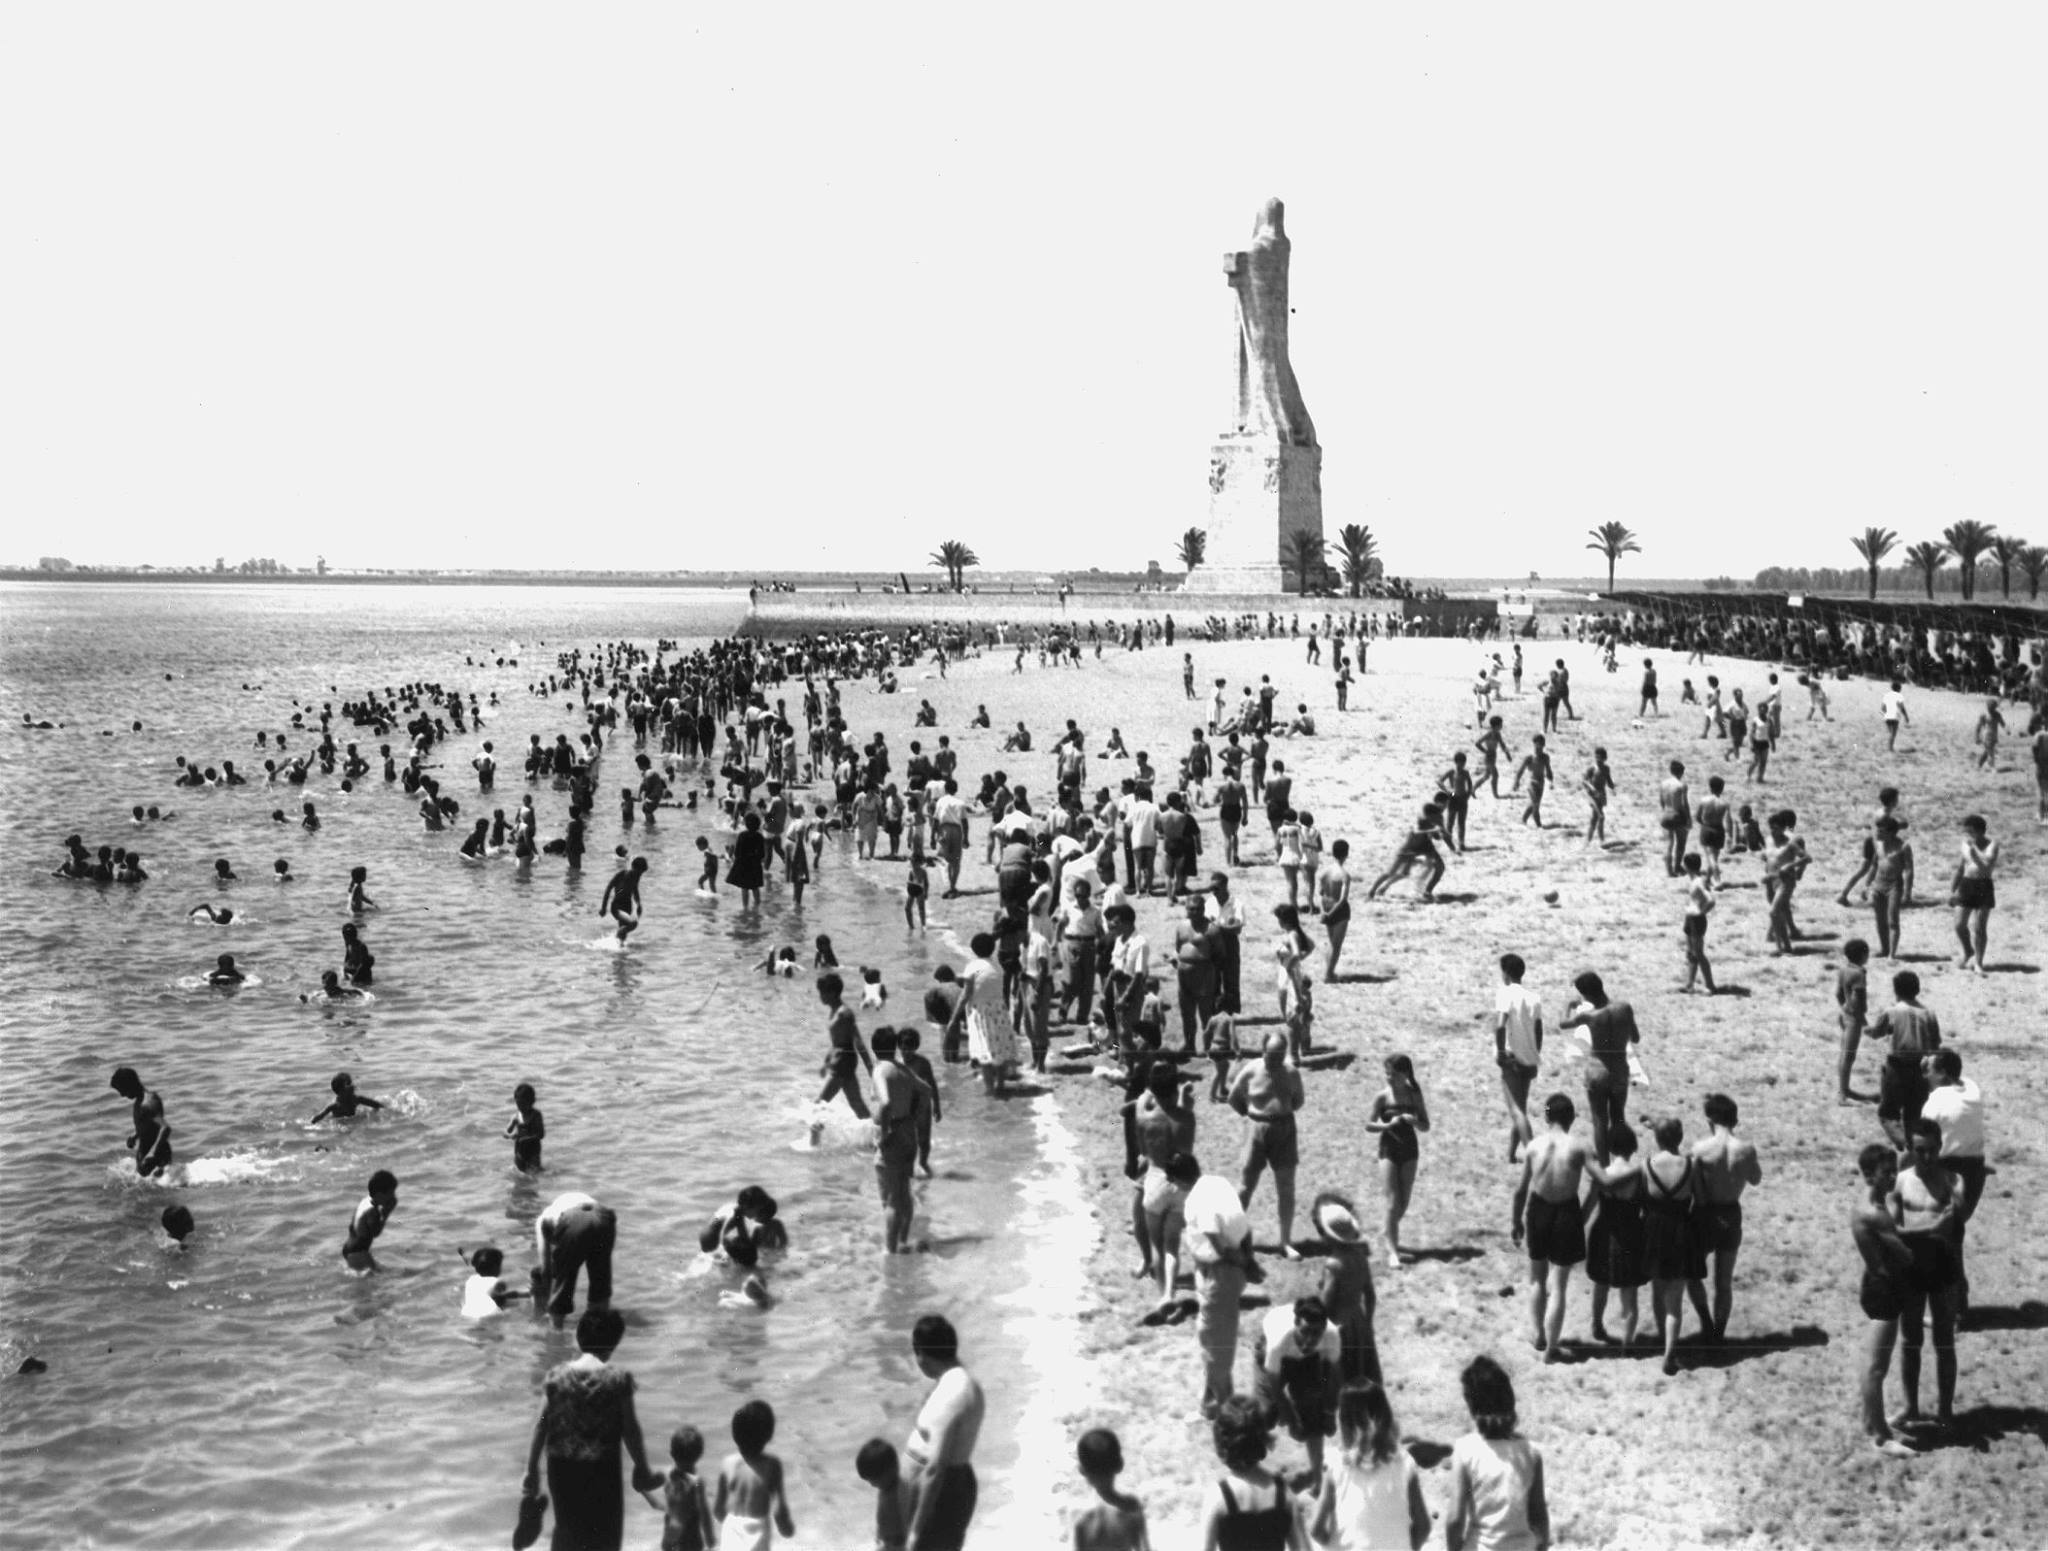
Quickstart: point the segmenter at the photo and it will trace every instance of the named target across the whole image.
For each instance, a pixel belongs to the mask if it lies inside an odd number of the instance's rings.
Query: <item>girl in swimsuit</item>
[[[1307,1542],[1286,1483],[1262,1464],[1270,1449],[1270,1433],[1258,1402],[1247,1396],[1234,1396],[1223,1402],[1211,1426],[1215,1448],[1227,1472],[1206,1494],[1204,1508],[1204,1545],[1219,1551],[1308,1551]]]
[[[1604,1316],[1610,1288],[1619,1290],[1624,1329],[1620,1344],[1633,1346],[1638,1324],[1638,1289],[1649,1279],[1644,1250],[1644,1179],[1634,1131],[1624,1122],[1610,1126],[1608,1137],[1612,1160],[1602,1175],[1598,1213],[1589,1236],[1587,1267],[1593,1282],[1591,1327],[1594,1340],[1607,1344],[1612,1341],[1604,1326]]]
[[[1384,1235],[1388,1267],[1400,1270],[1399,1226],[1409,1206],[1419,1159],[1418,1132],[1430,1129],[1427,1106],[1408,1055],[1399,1053],[1387,1056],[1384,1067],[1388,1084],[1373,1099],[1364,1128],[1379,1137],[1379,1167],[1385,1200]]]
[[[1693,1205],[1693,1161],[1677,1152],[1682,1136],[1682,1122],[1668,1117],[1652,1126],[1657,1150],[1643,1167],[1644,1197],[1643,1255],[1652,1287],[1652,1311],[1663,1339],[1665,1375],[1677,1374],[1676,1344],[1683,1318],[1683,1303],[1688,1281],[1695,1277],[1691,1225]]]

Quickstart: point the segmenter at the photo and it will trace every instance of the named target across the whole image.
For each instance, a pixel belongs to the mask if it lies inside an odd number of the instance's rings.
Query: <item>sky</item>
[[[1913,542],[1964,516],[2048,542],[2048,92],[2048,11],[2017,5],[1107,5],[964,6],[22,5],[0,13],[0,561],[183,564],[269,556],[292,566],[916,569],[947,538],[1010,570],[1172,567],[1177,536],[1206,521],[1209,453],[1232,398],[1233,314],[1221,256],[1247,243],[1261,201],[1282,197],[1293,244],[1292,359],[1324,451],[1324,528],[1367,524],[1396,575],[1588,575],[1587,528],[1620,520],[1642,543],[1621,577],[1749,576],[1764,565],[1856,565],[1847,537],[1877,523]]]

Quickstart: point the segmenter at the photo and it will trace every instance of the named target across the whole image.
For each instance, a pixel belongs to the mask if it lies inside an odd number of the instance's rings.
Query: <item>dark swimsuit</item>
[[[1652,1279],[1667,1281],[1683,1280],[1704,1274],[1703,1256],[1699,1271],[1693,1269],[1695,1255],[1691,1225],[1693,1202],[1689,1192],[1681,1196],[1675,1192],[1690,1185],[1693,1165],[1689,1158],[1678,1185],[1667,1187],[1651,1167],[1644,1166],[1645,1208],[1643,1249],[1645,1265]]]
[[[1216,1544],[1220,1551],[1284,1551],[1293,1517],[1293,1510],[1285,1485],[1276,1483],[1276,1499],[1270,1507],[1256,1510],[1240,1510],[1228,1482],[1218,1482],[1226,1513],[1217,1527]]]
[[[1411,1125],[1391,1128],[1379,1133],[1379,1158],[1386,1161],[1409,1162],[1419,1159],[1419,1143],[1414,1127]],[[1388,1122],[1397,1116],[1415,1117],[1417,1107],[1400,1104],[1389,1104],[1384,1109],[1380,1118]]]

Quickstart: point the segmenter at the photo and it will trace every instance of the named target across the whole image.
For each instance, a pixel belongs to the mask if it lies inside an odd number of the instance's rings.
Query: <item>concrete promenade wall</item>
[[[1212,615],[1230,617],[1246,613],[1300,614],[1318,619],[1325,613],[1401,613],[1399,599],[1302,599],[1296,594],[1184,594],[1177,592],[1117,593],[1076,592],[1062,605],[1056,594],[1019,592],[889,594],[864,591],[807,591],[759,595],[743,627],[749,633],[772,636],[863,627],[898,629],[923,622],[973,626],[997,623],[1035,627],[1066,623],[1159,619],[1171,613],[1179,624],[1195,624]]]

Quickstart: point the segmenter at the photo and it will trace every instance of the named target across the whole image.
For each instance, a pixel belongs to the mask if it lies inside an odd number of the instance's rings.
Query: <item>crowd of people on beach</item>
[[[1081,720],[999,734],[986,704],[951,732],[924,699],[900,754],[883,732],[857,733],[852,693],[898,694],[901,673],[989,651],[1072,671],[1107,649],[1175,648],[1171,617],[1049,633],[857,630],[778,642],[614,643],[565,651],[529,687],[578,711],[580,730],[528,742],[521,801],[496,807],[495,701],[423,681],[293,711],[287,729],[257,734],[266,786],[377,781],[412,797],[430,834],[460,818],[446,746],[470,738],[478,815],[451,859],[583,862],[607,766],[622,759],[620,834],[695,814],[700,894],[802,907],[824,866],[901,870],[905,929],[923,931],[930,901],[974,898],[951,928],[962,950],[915,1002],[946,1066],[967,1065],[992,1099],[1041,1074],[1092,1073],[1121,1111],[1145,1323],[1193,1325],[1200,1400],[1224,1472],[1202,1507],[1208,1545],[1419,1545],[1431,1516],[1382,1383],[1373,1262],[1396,1272],[1431,1111],[1415,1060],[1392,1050],[1362,1124],[1378,1140],[1378,1233],[1346,1192],[1317,1191],[1298,1238],[1299,1116],[1325,1073],[1356,1056],[1317,1026],[1319,987],[1335,982],[1355,916],[1349,838],[1327,836],[1308,805],[1322,777],[1315,710],[1285,707],[1269,675],[1232,689],[1182,650],[1187,747],[1159,758]],[[1581,1343],[1566,1334],[1573,1268],[1592,1279],[1590,1340],[1635,1348],[1648,1286],[1647,1351],[1677,1374],[1688,1304],[1704,1347],[1729,1340],[1746,1191],[1765,1179],[1731,1094],[1702,1095],[1697,1139],[1669,1112],[1638,1139],[1627,1104],[1646,1072],[1632,1005],[1589,968],[1553,1027],[1514,952],[1499,956],[1492,1049],[1505,1108],[1514,1241],[1527,1251],[1526,1337],[1548,1364],[1572,1362]],[[1893,1004],[1871,1017],[1866,975],[1872,947],[1846,942],[1835,994],[1842,1044],[1825,1078],[1849,1104],[1861,1045],[1883,1050],[1877,1120],[1852,1221],[1869,1330],[1861,1409],[1873,1445],[1898,1457],[1953,1414],[1966,1230],[1985,1189],[1985,1104],[1907,968],[1892,974]],[[621,1543],[620,1448],[666,1518],[663,1545],[760,1545],[795,1530],[770,1407],[752,1400],[731,1419],[735,1451],[706,1485],[697,1429],[676,1430],[665,1477],[647,1463],[630,1377],[610,1363],[626,1328],[609,1300],[616,1215],[592,1196],[570,1191],[541,1212],[529,1288],[514,1292],[495,1246],[472,1252],[464,1309],[485,1318],[524,1296],[563,1328],[588,1277],[576,1359],[549,1371],[525,1475],[519,1545],[540,1533],[543,1465],[560,1547]],[[1731,778],[1761,798],[1785,723],[1778,673],[1755,696],[1689,681],[1668,721],[1690,758],[1722,767],[1696,799],[1678,757],[1657,789],[1661,866],[1681,886],[1685,989],[1718,992],[1706,943],[1733,857],[1762,867],[1761,934],[1776,954],[1794,951],[1798,884],[1814,864],[1792,810],[1728,796]],[[914,1252],[918,1176],[928,1177],[946,1088],[912,1019],[861,1028],[863,1012],[892,1017],[878,968],[843,969],[829,934],[763,959],[770,977],[812,972],[826,1024],[818,1101],[871,1121],[885,1252]],[[1523,799],[1509,847],[1560,781],[1547,740],[1578,719],[1564,659],[1535,677],[1541,720],[1519,762],[1502,705],[1523,699],[1520,642],[1479,659],[1471,748],[1454,750],[1358,907],[1411,878],[1422,904],[1466,854],[1476,798]],[[919,1319],[911,1349],[933,1388],[902,1455],[879,1439],[856,1462],[877,1495],[875,1543],[938,1550],[963,1543],[975,1513],[974,1447],[987,1403],[945,1318]],[[1543,1545],[1549,1524],[1540,1453],[1518,1433],[1512,1382],[1481,1356],[1461,1376],[1475,1431],[1455,1447],[1444,1515],[1452,1547]],[[1838,903],[1868,894],[1878,960],[1898,959],[1901,910],[1917,886],[1904,798],[1886,786]],[[1072,1531],[1081,1549],[1147,1544],[1116,1435],[1096,1429],[1078,1439],[1078,1467],[1097,1498]],[[767,1306],[766,1269],[788,1238],[773,1201],[751,1186],[707,1227],[704,1250],[745,1273],[736,1298]],[[1962,968],[1984,973],[2000,844],[1973,813],[1946,879]],[[1343,714],[1380,626],[1371,613],[1310,618],[1304,645]],[[110,1084],[130,1105],[137,1176],[166,1178],[173,1161],[163,1098],[123,1065]],[[324,972],[322,998],[370,995],[368,870],[349,870],[341,967]],[[399,1181],[378,1169],[349,1217],[340,1258],[365,1275],[397,1208]],[[599,908],[624,946],[649,910],[649,863],[619,843]],[[1317,1291],[1264,1313],[1246,1344],[1239,1317],[1264,1260],[1317,1261]],[[69,838],[59,875],[98,884],[146,880],[139,856]],[[506,1131],[518,1170],[539,1172],[545,1128],[532,1086],[521,1084]],[[1181,642],[1257,636],[1303,642],[1299,616],[1207,622]],[[1584,1097],[1535,1091],[1560,1031],[1581,1047]],[[1577,785],[1596,846],[1616,779],[1597,747]],[[1258,933],[1241,897],[1244,868],[1272,866],[1283,895]],[[2048,742],[2036,670],[2027,737],[2048,822]],[[318,1123],[381,1107],[340,1074]],[[1617,615],[1595,622],[1595,639],[1638,646],[1662,627]],[[1308,1469],[1288,1477],[1265,1465],[1280,1430],[1303,1445]],[[1936,1356],[1935,1414],[1921,1412],[1920,1359],[1931,1322]],[[1638,718],[1663,718],[1656,659],[1644,657]],[[179,759],[175,784],[240,784],[243,776]],[[563,833],[543,840],[536,794],[567,794]],[[1274,1232],[1255,1236],[1251,1207],[1270,1171]],[[1896,1346],[1906,1407],[1888,1418],[1882,1392]],[[222,954],[205,982],[231,991],[245,976]],[[1243,1144],[1202,1137],[1209,1105]],[[1906,705],[1897,683],[1883,710],[1894,739]],[[952,733],[969,735],[989,767],[969,769]],[[174,1239],[193,1231],[181,1202],[163,1217]]]

